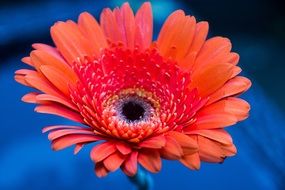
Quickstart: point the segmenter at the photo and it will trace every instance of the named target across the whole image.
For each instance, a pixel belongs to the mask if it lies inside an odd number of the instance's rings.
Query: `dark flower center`
[[[145,110],[143,106],[138,102],[133,101],[129,101],[129,102],[124,103],[122,107],[122,114],[127,120],[131,122],[140,120],[144,118]]]

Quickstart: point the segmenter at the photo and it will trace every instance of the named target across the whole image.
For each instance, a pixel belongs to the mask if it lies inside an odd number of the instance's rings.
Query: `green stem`
[[[151,175],[146,171],[140,168],[140,170],[139,168],[137,174],[131,177],[128,177],[131,182],[137,187],[137,190],[151,190],[153,185],[153,181]]]

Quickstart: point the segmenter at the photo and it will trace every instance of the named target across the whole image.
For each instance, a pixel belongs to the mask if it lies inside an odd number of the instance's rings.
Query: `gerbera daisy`
[[[121,8],[109,9],[104,9],[100,16],[100,25],[93,16],[86,12],[80,14],[77,24],[71,20],[55,23],[51,28],[51,34],[55,47],[42,44],[33,44],[34,49],[29,56],[22,59],[24,63],[30,65],[33,69],[23,69],[16,71],[15,80],[22,84],[37,90],[25,95],[22,100],[29,103],[37,103],[36,112],[53,114],[67,118],[82,124],[81,126],[71,126],[63,125],[45,127],[42,132],[49,132],[48,138],[52,141],[52,149],[59,150],[75,144],[74,152],[78,153],[84,145],[98,141],[91,150],[90,157],[94,161],[96,174],[100,177],[121,168],[125,174],[131,176],[135,175],[139,164],[150,172],[158,172],[161,168],[161,159],[177,160],[190,169],[199,169],[201,161],[218,163],[223,161],[226,157],[236,155],[236,150],[231,137],[224,128],[247,118],[250,106],[247,102],[236,97],[250,88],[251,82],[246,77],[236,76],[242,71],[237,65],[239,58],[239,54],[231,52],[231,43],[227,38],[217,37],[206,39],[208,28],[208,22],[197,22],[193,16],[188,16],[181,10],[177,10],[168,17],[163,26],[156,41],[152,41],[153,26],[151,4],[145,2],[135,15],[129,5],[125,3]]]

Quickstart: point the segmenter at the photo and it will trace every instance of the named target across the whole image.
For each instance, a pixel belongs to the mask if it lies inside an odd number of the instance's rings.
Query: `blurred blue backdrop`
[[[234,1],[220,0],[216,1],[206,0],[176,1],[152,1],[155,23],[155,33],[157,34],[165,18],[173,11],[177,9],[183,9],[189,14],[193,14],[200,20],[206,20],[210,22],[210,35],[222,35],[230,38],[233,43],[234,51],[240,53],[241,57],[240,63],[245,73],[253,82],[253,88],[243,96],[252,106],[251,116],[248,120],[229,129],[238,148],[238,155],[228,159],[222,164],[203,164],[200,171],[190,171],[177,162],[164,161],[162,171],[152,176],[154,180],[154,189],[168,190],[173,189],[181,190],[212,189],[231,189],[235,190],[246,189],[266,190],[271,189],[285,189],[285,119],[284,115],[285,107],[285,92],[283,71],[285,67],[285,11],[281,1],[261,0],[246,0]],[[14,71],[25,66],[19,60],[24,56],[28,54],[31,49],[30,45],[35,42],[52,43],[49,34],[49,27],[58,20],[75,19],[83,11],[89,11],[98,18],[100,12],[103,7],[113,7],[123,4],[123,0],[100,1],[90,0],[83,1],[77,0],[64,0],[60,1],[50,0],[24,0],[12,1],[0,1],[0,97],[1,101],[0,122],[1,131],[0,136],[0,190],[33,190],[44,189],[63,190],[94,189],[98,190],[115,189],[120,190],[135,189],[128,179],[120,171],[110,174],[107,178],[99,179],[93,174],[93,165],[89,157],[90,145],[74,157],[71,148],[56,153],[52,151],[46,136],[41,134],[41,128],[48,125],[68,123],[66,120],[48,115],[42,115],[33,112],[33,105],[24,104],[19,100],[29,89],[18,84],[13,79]],[[134,9],[138,8],[142,1],[129,1]]]

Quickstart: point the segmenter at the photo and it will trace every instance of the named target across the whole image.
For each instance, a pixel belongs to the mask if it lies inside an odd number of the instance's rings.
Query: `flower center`
[[[200,107],[200,98],[195,91],[190,91],[188,87],[190,83],[190,74],[179,69],[176,63],[171,59],[166,59],[160,55],[156,49],[152,48],[142,51],[139,49],[130,50],[119,44],[113,44],[112,47],[105,49],[100,57],[96,59],[88,58],[75,64],[74,68],[81,78],[75,90],[71,89],[72,95],[72,101],[77,105],[81,115],[84,119],[84,123],[92,127],[95,133],[120,139],[135,143],[140,143],[143,139],[156,134],[161,134],[170,130],[174,130],[179,127],[189,126],[193,120],[193,116]]]
[[[130,94],[120,98],[118,100],[114,102],[114,110],[119,120],[126,123],[129,126],[133,126],[142,122],[148,122],[149,120],[153,115],[155,111],[153,107],[149,101],[141,97],[134,95],[130,95]]]
[[[144,118],[145,112],[147,110],[145,110],[143,105],[141,105],[141,102],[137,102],[137,101],[132,100],[123,104],[122,109],[121,111],[123,116],[129,121],[132,122],[142,120]]]

